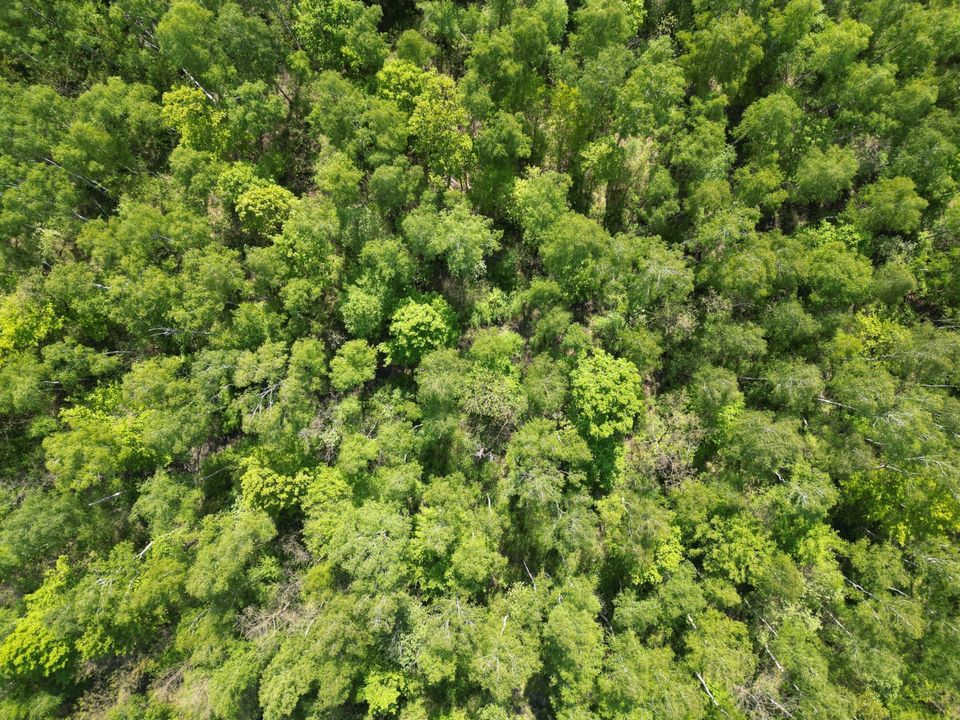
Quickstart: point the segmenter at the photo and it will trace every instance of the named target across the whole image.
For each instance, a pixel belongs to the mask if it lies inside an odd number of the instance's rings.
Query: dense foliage
[[[960,7],[950,0],[167,0],[3,0],[0,16],[0,718],[142,719],[661,720],[960,718]]]

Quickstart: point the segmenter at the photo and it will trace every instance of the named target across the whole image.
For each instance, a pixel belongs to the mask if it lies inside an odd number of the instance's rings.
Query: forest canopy
[[[960,6],[949,0],[8,0],[0,9],[0,719],[110,720],[920,720],[960,716]]]

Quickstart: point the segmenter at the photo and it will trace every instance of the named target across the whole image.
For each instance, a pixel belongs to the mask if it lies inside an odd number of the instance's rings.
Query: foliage
[[[268,234],[279,229],[290,210],[294,197],[291,192],[280,186],[271,184],[249,188],[237,197],[235,207],[238,216],[242,224],[251,231],[262,234]]]
[[[413,138],[414,148],[423,159],[427,168],[432,175],[463,179],[472,164],[473,141],[470,134],[465,131],[469,116],[463,104],[462,94],[448,75],[433,75],[427,79],[424,89],[417,98],[409,122],[409,128]]]
[[[880,180],[865,188],[856,200],[858,220],[868,229],[875,232],[913,232],[919,227],[922,213],[929,202],[916,194],[914,182],[904,176]]]
[[[601,350],[580,359],[571,376],[571,392],[577,419],[587,437],[597,441],[606,440],[616,435],[624,435],[632,429],[635,417],[643,408],[643,394],[639,374],[635,366],[627,360],[615,358]]]
[[[377,353],[365,340],[351,340],[344,344],[337,352],[330,365],[331,383],[335,390],[343,391],[352,389],[375,378]]]
[[[465,280],[475,279],[483,274],[486,268],[484,257],[499,247],[500,232],[491,230],[491,221],[483,216],[471,213],[468,204],[464,202],[456,202],[452,208],[436,213],[424,205],[407,215],[403,222],[403,229],[412,247],[426,258],[445,257],[448,270],[452,276]]]
[[[387,356],[386,362],[410,365],[416,365],[426,352],[448,345],[456,338],[455,329],[455,318],[449,304],[440,296],[426,302],[420,302],[409,300],[398,308],[391,318],[390,327],[390,340],[382,346]]]
[[[799,162],[794,179],[796,186],[795,194],[800,202],[829,202],[837,199],[842,193],[850,188],[859,165],[855,154],[850,150],[834,145],[824,151],[814,146]]]
[[[960,718],[960,60],[960,6],[949,0],[457,0],[240,2],[236,0],[10,0],[0,3],[0,586],[0,718],[140,719],[659,720]]]
[[[294,28],[301,43],[316,64],[324,68],[345,66],[357,71],[364,70],[377,70],[386,53],[385,43],[376,29],[382,12],[378,6],[366,7],[356,0],[304,0],[298,4]]]

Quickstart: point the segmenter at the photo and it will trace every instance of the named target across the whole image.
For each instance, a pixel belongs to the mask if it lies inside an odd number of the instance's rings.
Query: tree
[[[376,372],[377,351],[364,340],[353,340],[346,343],[338,349],[330,365],[331,379],[331,385],[337,390],[341,391],[350,390],[363,384],[373,379]]]
[[[422,63],[415,63],[400,59],[391,59],[387,60],[377,74],[377,91],[379,95],[394,102],[406,113],[412,112],[415,106],[417,98],[423,91],[425,86],[429,79],[429,74],[422,69]]]
[[[587,563],[597,552],[596,518],[584,505],[590,500],[582,494],[588,479],[592,455],[588,446],[572,427],[541,418],[524,423],[512,437],[507,447],[504,491],[512,501],[517,518],[517,527],[523,528],[523,535],[513,540],[517,550],[529,567],[564,565],[582,560]]]
[[[604,538],[608,561],[607,571],[633,586],[650,585],[656,586],[679,569],[683,554],[679,530],[672,522],[671,514],[650,498],[626,486],[619,486],[597,504],[604,531]]]
[[[415,575],[417,584],[423,593],[435,598],[441,598],[452,593],[478,596],[502,575],[507,561],[498,551],[497,545],[502,533],[502,523],[493,509],[482,502],[479,489],[470,487],[462,475],[455,475],[435,479],[424,489],[423,502],[410,543],[410,553],[416,564]]]
[[[155,92],[151,87],[140,84],[127,84],[116,76],[92,87],[76,100],[73,119],[61,142],[52,148],[53,159],[64,167],[78,186],[88,191],[99,191],[115,197],[119,196],[124,177],[129,173],[136,173],[151,167],[157,150],[160,118],[159,108],[153,100]]]
[[[750,637],[746,626],[741,622],[731,619],[715,609],[710,608],[695,621],[696,625],[684,638],[688,651],[686,663],[715,696],[723,693],[724,706],[734,704],[736,689],[744,684],[754,673],[757,662],[752,650]]]
[[[572,182],[567,175],[551,171],[543,171],[538,168],[530,168],[525,178],[516,180],[513,190],[513,204],[510,213],[523,229],[525,240],[537,246],[547,230],[569,209],[567,195]]]
[[[147,455],[136,432],[135,419],[129,417],[113,418],[106,409],[107,408],[89,408],[82,406],[64,409],[60,416],[66,427],[62,432],[50,434],[45,441],[46,465],[61,486],[80,491],[91,488],[114,489],[125,473],[147,463]],[[108,403],[117,401],[114,392]]]
[[[575,212],[569,212],[562,215],[545,231],[540,251],[544,266],[559,284],[567,297],[574,301],[582,301],[589,297],[596,297],[610,271],[607,265],[612,243],[610,236],[599,223]]]
[[[714,80],[724,86],[729,86],[731,93],[736,93],[745,82],[750,71],[764,57],[762,48],[763,30],[747,14],[725,14],[716,18],[710,27],[692,32],[683,32],[680,38],[687,48],[687,54],[681,57],[681,61],[690,72],[694,80],[702,87],[707,85],[710,80]]]
[[[744,512],[729,518],[714,516],[704,534],[707,548],[704,557],[704,567],[708,572],[717,574],[738,585],[756,582],[756,578],[761,575],[772,554],[773,544],[757,520]]]
[[[544,627],[544,652],[553,688],[553,708],[558,714],[575,712],[579,709],[592,705],[595,695],[595,685],[601,669],[603,644],[603,631],[596,619],[600,609],[600,604],[589,585],[581,581],[559,589],[556,594],[556,604],[548,610]]]
[[[799,362],[779,361],[771,364],[768,368],[766,375],[770,384],[771,398],[774,402],[798,414],[810,408],[823,392],[824,384],[819,370],[815,365]]]
[[[871,278],[871,266],[869,260],[837,241],[828,241],[815,249],[811,254],[805,280],[812,291],[810,300],[819,304],[837,307],[862,302],[870,288]]]
[[[760,480],[767,480],[798,460],[803,451],[803,441],[798,431],[797,422],[790,420],[776,420],[767,413],[751,410],[745,410],[737,415],[726,430],[725,446],[721,451],[721,455],[749,477],[754,477]]]
[[[343,64],[357,72],[378,70],[387,52],[383,38],[376,28],[383,12],[379,6],[365,6],[356,0],[305,0],[298,4],[294,29],[303,45],[320,68],[338,67]]]
[[[423,183],[424,173],[420,166],[413,165],[405,158],[400,158],[392,163],[378,166],[369,177],[369,190],[372,198],[385,214],[392,216],[400,213],[411,205]]]
[[[789,150],[797,129],[803,118],[803,113],[791,96],[783,92],[769,95],[754,102],[745,110],[740,123],[734,131],[734,136],[740,140],[747,140],[756,156],[772,153],[782,153]]]
[[[244,471],[240,479],[242,501],[245,506],[263,511],[274,517],[298,508],[309,481],[307,474],[302,472],[293,477],[281,474],[262,464],[257,457],[249,457],[244,460]]]
[[[363,593],[381,594],[401,588],[405,583],[409,570],[403,559],[410,536],[410,521],[387,504],[369,500],[362,507],[348,509],[340,520],[339,525],[333,533],[324,554],[334,568],[345,575],[352,587]]]
[[[576,33],[572,39],[572,44],[577,53],[584,57],[595,57],[605,46],[622,45],[638,30],[643,20],[644,12],[642,3],[625,2],[621,0],[590,0],[573,14],[576,27]]]
[[[539,665],[539,640],[536,629],[540,622],[540,611],[534,590],[528,586],[516,585],[489,607],[483,615],[476,629],[476,650],[470,666],[471,676],[478,685],[488,692],[495,702],[505,704],[514,696],[522,694],[529,680]]]
[[[450,344],[454,339],[455,318],[449,305],[440,297],[436,297],[426,302],[420,302],[409,300],[395,311],[390,323],[391,340],[382,347],[386,355],[386,364],[395,363],[405,365],[416,365],[427,352]]]
[[[914,182],[904,176],[879,180],[866,188],[853,200],[855,217],[867,229],[873,232],[893,232],[910,233],[918,229],[920,225],[922,211],[927,207],[928,202],[916,194]]]
[[[249,590],[246,586],[248,568],[263,554],[265,544],[272,540],[276,533],[275,527],[268,516],[261,511],[243,510],[239,512],[208,516],[204,521],[200,537],[200,544],[195,561],[186,577],[186,590],[193,597],[211,602],[239,603]]]
[[[7,678],[24,677],[35,680],[54,677],[66,670],[74,658],[74,651],[69,637],[64,637],[61,633],[62,629],[56,625],[52,627],[48,619],[56,613],[56,605],[71,579],[71,568],[64,555],[58,558],[55,568],[48,572],[43,583],[38,590],[26,597],[27,613],[18,619],[0,645],[0,667]]]
[[[273,129],[284,121],[285,109],[282,99],[273,93],[262,80],[244,82],[225,98],[224,112],[230,140],[229,150],[233,156],[254,157],[261,146],[267,142]]]
[[[440,256],[445,257],[448,270],[453,276],[464,281],[475,280],[483,274],[486,268],[484,258],[499,247],[501,232],[492,229],[490,219],[470,212],[469,206],[464,201],[457,201],[449,208],[438,213],[423,205],[405,218],[402,224],[404,232],[414,250],[428,259]]]
[[[446,75],[434,75],[428,79],[422,92],[418,97],[409,121],[415,151],[422,157],[431,174],[443,178],[455,178],[462,181],[472,167],[473,140],[466,130],[469,119],[467,111],[463,104],[462,94],[452,80]]]
[[[850,189],[859,164],[853,151],[834,145],[825,151],[815,147],[801,158],[794,177],[795,187],[794,196],[802,202],[817,202],[824,203],[834,201],[844,192]]]
[[[268,235],[280,228],[286,218],[295,199],[294,195],[287,189],[275,184],[266,184],[253,187],[245,191],[237,197],[235,206],[237,214],[244,227],[254,233]]]
[[[502,111],[489,118],[477,135],[474,142],[477,161],[477,168],[473,175],[471,194],[478,206],[485,212],[494,216],[503,215],[509,204],[505,201],[513,187],[517,170],[523,161],[529,158],[532,150],[531,139],[525,130],[522,115]]]
[[[858,54],[867,48],[873,30],[868,26],[849,17],[838,22],[827,22],[819,32],[807,34],[800,43],[800,50],[804,57],[803,65],[814,72],[822,74],[830,78],[838,77],[848,70]]]
[[[650,41],[618,96],[618,120],[627,134],[658,135],[669,133],[680,122],[680,114],[676,109],[685,92],[686,83],[680,66],[675,59],[673,49],[665,36]]]
[[[636,417],[644,408],[642,387],[639,374],[635,366],[629,361],[612,357],[600,349],[581,358],[571,375],[571,393],[578,422],[585,435],[593,441],[603,441],[628,433],[632,428]]]
[[[170,7],[156,26],[156,37],[161,51],[173,66],[181,70],[191,79],[203,78],[210,67],[213,57],[211,53],[217,49],[209,44],[209,40],[214,34],[214,14],[192,0],[177,0]]]
[[[604,663],[604,669],[599,681],[599,715],[606,720],[621,720],[649,710],[664,718],[704,718],[707,701],[694,679],[676,663],[669,648],[649,648],[643,645],[632,632],[616,634],[610,642],[610,653]]]
[[[755,240],[748,240],[726,251],[723,257],[712,268],[708,265],[701,273],[712,280],[709,282],[727,297],[738,301],[759,302],[771,294],[775,288],[777,259],[768,237]]]
[[[748,164],[737,170],[734,175],[736,195],[737,199],[749,206],[759,207],[766,211],[775,210],[787,199],[788,194],[783,188],[784,176],[779,167],[777,154],[774,154],[758,162]]]

